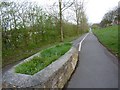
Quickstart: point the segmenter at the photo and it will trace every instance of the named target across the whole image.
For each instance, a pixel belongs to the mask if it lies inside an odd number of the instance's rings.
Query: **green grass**
[[[43,69],[50,64],[56,60],[63,55],[71,48],[71,44],[69,43],[61,43],[63,44],[59,44],[50,48],[46,49],[42,51],[41,51],[40,55],[35,57],[31,60],[26,62],[19,65],[15,68],[15,72],[18,73],[24,74],[33,75]]]
[[[50,47],[54,45],[56,45],[60,43],[60,40],[57,41],[53,43],[46,42],[42,42],[42,43],[37,45],[40,47],[34,47],[36,48],[29,49],[25,47],[22,49],[23,48],[19,49],[20,48],[13,50],[7,50],[2,52],[2,68],[3,68],[8,65],[19,61],[24,59],[42,50],[46,48]],[[76,39],[82,35],[75,35],[77,36],[73,36],[64,38],[64,42],[69,42]]]
[[[98,30],[96,29],[97,30],[93,30],[94,34],[97,36],[101,43],[105,46],[116,55],[118,55],[118,27],[116,24],[115,26],[111,26],[104,28],[102,28]]]

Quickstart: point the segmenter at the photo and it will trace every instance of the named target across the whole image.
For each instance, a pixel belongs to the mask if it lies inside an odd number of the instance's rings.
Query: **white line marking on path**
[[[79,51],[81,51],[81,47],[82,43],[88,35],[89,34],[88,32],[84,38],[83,38],[79,44]]]

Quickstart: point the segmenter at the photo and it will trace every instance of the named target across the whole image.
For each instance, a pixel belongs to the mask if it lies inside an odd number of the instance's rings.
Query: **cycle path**
[[[79,58],[78,65],[75,71],[70,80],[66,86],[65,88],[118,88],[118,59],[112,54],[100,43],[99,43],[98,39],[94,36],[92,32],[88,34],[88,35],[82,43],[82,47],[80,52],[79,53]]]

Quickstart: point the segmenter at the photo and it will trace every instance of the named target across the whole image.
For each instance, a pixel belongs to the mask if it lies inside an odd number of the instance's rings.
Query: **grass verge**
[[[10,55],[6,56],[2,55],[3,59],[2,57],[2,68],[7,67],[9,65],[16,63],[16,62],[24,60],[26,58],[27,58],[32,55],[46,48],[50,47],[54,45],[56,45],[62,42],[58,41],[60,40],[57,41],[53,43],[49,43],[47,42],[43,43],[43,41],[40,46],[39,44],[39,47],[32,49],[23,50],[23,49],[10,50],[6,52],[3,53],[7,53]],[[82,35],[78,35],[76,36],[67,37],[64,39],[64,43],[67,42],[69,42],[76,39]]]
[[[101,43],[105,46],[113,53],[117,56],[118,56],[118,26],[116,25],[112,26],[111,26],[104,28],[93,30],[94,34],[97,36]]]
[[[24,74],[33,75],[43,69],[50,64],[56,60],[63,55],[71,48],[71,44],[69,43],[62,43],[64,44],[59,44],[53,47],[46,49],[42,51],[41,50],[41,54],[39,56],[35,57],[31,60],[30,61],[26,61],[26,62],[19,65],[15,68],[15,72],[18,73]]]

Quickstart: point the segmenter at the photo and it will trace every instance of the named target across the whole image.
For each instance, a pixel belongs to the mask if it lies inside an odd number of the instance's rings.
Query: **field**
[[[113,53],[117,56],[118,56],[118,26],[116,25],[112,26],[110,26],[105,28],[97,29],[93,30],[94,34],[97,36],[101,43],[105,46]]]

